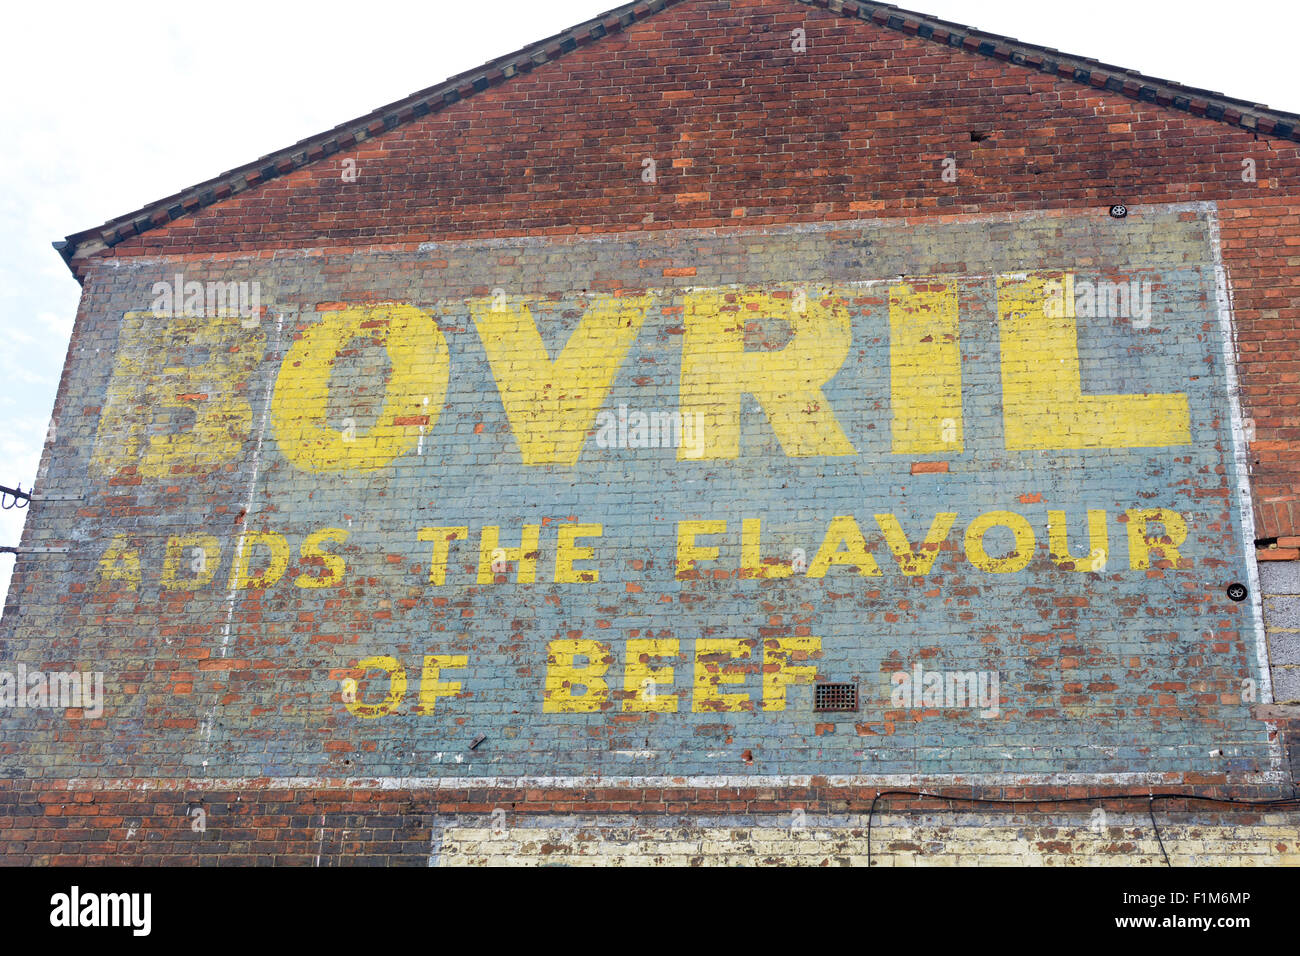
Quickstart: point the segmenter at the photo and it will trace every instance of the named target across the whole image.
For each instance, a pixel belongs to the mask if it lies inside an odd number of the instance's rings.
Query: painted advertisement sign
[[[749,231],[493,241],[201,262],[145,260],[117,264],[95,308],[114,358],[79,384],[96,416],[66,473],[80,473],[99,511],[81,525],[66,572],[95,595],[88,610],[52,610],[49,622],[109,646],[105,741],[147,728],[148,746],[105,746],[107,766],[235,777],[676,778],[826,775],[871,778],[1062,779],[1225,772],[1255,778],[1275,772],[1273,744],[1250,708],[1265,699],[1229,324],[1212,207],[1149,208],[1121,222],[1093,216],[1039,214],[925,223],[877,222]]]

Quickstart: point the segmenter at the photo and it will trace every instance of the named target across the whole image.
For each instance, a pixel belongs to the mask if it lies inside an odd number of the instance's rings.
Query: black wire
[[[1300,794],[1287,797],[1258,800],[1227,797],[1217,797],[1193,793],[1168,792],[1162,793],[1111,793],[1069,798],[989,798],[940,794],[914,790],[885,790],[877,792],[870,805],[867,823],[867,845],[868,867],[874,865],[871,846],[874,813],[878,802],[884,797],[898,795],[980,805],[1009,806],[1036,804],[1060,805],[1133,800],[1147,797],[1149,814],[1166,865],[1171,865],[1154,816],[1154,804],[1156,800],[1185,800],[1206,803],[1261,807],[1277,807],[1300,808]]]
[[[1170,860],[1163,843],[1160,833],[1159,827],[1154,814],[1154,803],[1155,799],[1153,795],[1149,801],[1148,807],[1149,815],[1154,832],[1167,867],[1171,866]]]
[[[872,859],[871,843],[872,827],[872,820],[877,802],[881,799],[882,793],[878,791],[873,799],[869,810],[867,824],[867,847],[868,867],[873,866]]]

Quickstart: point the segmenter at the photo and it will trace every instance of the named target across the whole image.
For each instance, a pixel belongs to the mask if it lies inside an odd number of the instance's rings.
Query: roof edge
[[[435,112],[672,7],[683,0],[635,0],[358,117],[97,226],[71,235],[53,244],[79,282],[82,278],[75,263],[138,235],[249,190],[416,119]],[[983,31],[872,0],[796,0],[801,3],[972,53],[1029,68],[1086,86],[1218,121],[1253,133],[1300,142],[1300,115],[1145,75],[1138,72]]]
[[[634,0],[581,23],[367,113],[240,166],[97,226],[70,235],[52,244],[80,282],[81,278],[73,262],[109,249],[127,239],[244,192],[418,118],[428,115],[555,59],[575,49],[622,30],[683,0]]]

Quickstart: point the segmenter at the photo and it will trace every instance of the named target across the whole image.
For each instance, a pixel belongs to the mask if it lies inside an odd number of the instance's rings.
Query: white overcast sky
[[[0,321],[0,484],[32,487],[80,291],[50,242],[137,208],[618,6],[617,0],[470,0],[299,2],[62,2],[8,4],[4,12],[5,51],[0,64]],[[1296,0],[1253,0],[1229,5],[1208,0],[917,0],[905,8],[1289,111],[1300,112],[1300,81],[1295,44],[1300,8]],[[0,544],[18,544],[24,511],[0,511]],[[0,555],[0,589],[7,589],[13,558]]]

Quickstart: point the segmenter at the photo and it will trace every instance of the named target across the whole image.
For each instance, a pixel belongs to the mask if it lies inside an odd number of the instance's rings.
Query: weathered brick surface
[[[217,788],[104,790],[82,785],[69,789],[33,788],[0,784],[0,863],[180,865],[387,866],[544,865],[866,865],[868,816],[871,828],[871,860],[874,866],[987,865],[1164,865],[1145,797],[1064,808],[1047,803],[1010,808],[959,808],[894,796],[871,812],[875,790],[804,787],[781,790],[666,788],[560,792],[537,789],[431,791],[336,789]],[[1189,806],[1180,801],[1159,801],[1154,810],[1159,836],[1172,865],[1294,865],[1299,862],[1294,813]]]
[[[110,714],[100,775],[402,774],[431,765],[435,775],[845,774],[1269,773],[1277,752],[1240,685],[1262,678],[1250,608],[1224,597],[1226,582],[1248,579],[1233,473],[1230,405],[1216,301],[1211,209],[1152,209],[1124,225],[1057,214],[906,227],[891,224],[595,241],[433,244],[416,253],[301,255],[288,262],[117,261],[94,278],[97,321],[83,325],[74,406],[105,402],[98,415],[67,420],[50,490],[101,490],[45,509],[31,542],[63,541],[76,514],[76,548],[67,558],[45,558],[16,612],[15,650],[39,657],[51,632],[91,649],[112,688],[141,687]],[[1015,361],[1000,313],[1010,306],[995,277],[1065,262],[1116,263],[1158,289],[1147,329],[1124,317],[1080,322],[1079,365],[1088,394],[1177,394],[1189,410],[1191,449],[1155,419],[1125,445],[1057,386],[1029,415],[1053,422],[1044,448],[1010,451],[1000,378]],[[553,356],[611,302],[640,327],[599,406],[700,417],[675,448],[602,448],[600,430],[535,400],[508,410],[499,398],[530,353],[518,336],[490,348],[497,335],[537,323]],[[376,439],[385,371],[401,390],[397,352],[339,337],[304,380],[314,338],[352,315],[336,303],[409,301],[450,355],[449,381],[392,448]],[[903,433],[890,398],[933,370],[890,331],[918,287],[952,295],[962,383],[951,436]],[[767,296],[721,318],[776,360],[755,368],[745,386],[769,404],[739,413],[736,449],[726,450],[725,369],[706,366],[703,386],[688,377],[692,354],[713,349],[704,309]],[[155,286],[179,271],[191,281],[258,281],[272,312],[263,322],[140,315]],[[892,679],[915,670],[997,674],[1000,687],[982,707],[935,710],[897,706]],[[537,527],[536,582],[481,571],[486,527],[508,548]],[[1154,564],[1125,527],[1139,509],[1176,512],[1176,550]],[[298,437],[313,381],[335,386],[322,424],[361,436],[322,452]],[[83,739],[45,740],[14,762],[28,774],[64,774],[84,760]],[[947,520],[935,561],[908,574],[885,540],[883,513],[917,546],[936,521]],[[813,717],[811,667],[823,678],[861,684],[860,714]],[[790,362],[819,368],[783,432],[772,384]],[[292,553],[282,578],[247,587],[235,569],[237,555],[271,566],[274,543]],[[592,553],[562,580],[558,532],[577,523]],[[721,549],[693,570],[679,568],[681,522],[701,522],[699,547]],[[1028,527],[1023,544],[1004,526],[990,532],[986,557],[971,553],[969,529],[989,514]],[[762,558],[787,578],[761,579],[740,550],[744,520],[757,521]],[[553,688],[566,652],[594,661],[586,692]],[[296,559],[306,540],[332,528],[339,571]],[[338,705],[339,681],[352,676],[372,714],[359,718]],[[867,279],[917,271],[918,262],[965,271],[911,284]],[[870,558],[835,544],[837,515],[870,541]],[[401,662],[409,691],[392,705],[381,659]],[[574,461],[543,461],[562,427],[575,431]],[[1074,551],[1052,557],[1047,524],[1054,509]],[[793,335],[785,304],[804,295],[811,325]],[[68,595],[41,585],[60,571],[82,587]],[[950,470],[915,473],[916,458],[950,458]],[[1101,540],[1084,538],[1088,510],[1105,515]],[[1167,709],[1211,723],[1212,733],[1166,717]],[[596,341],[579,358],[590,365],[614,346]],[[130,636],[157,633],[145,662]],[[423,674],[423,655],[438,655],[447,673]],[[841,346],[830,329],[835,309],[847,322]],[[430,538],[458,534],[440,560]],[[796,548],[806,556],[807,576],[790,573]],[[394,310],[381,306],[366,315],[379,328]],[[482,732],[489,745],[466,754],[467,740]],[[660,673],[627,667],[643,653]],[[790,688],[765,683],[783,665]],[[650,677],[659,685],[651,702],[638,685]],[[150,400],[194,415],[160,414]],[[837,552],[848,567],[817,565]]]
[[[358,180],[343,184],[337,157],[292,173],[195,215],[161,226],[115,247],[114,255],[404,243],[440,238],[650,230],[982,212],[1213,200],[1222,208],[1224,256],[1233,284],[1247,415],[1255,421],[1256,505],[1261,537],[1300,533],[1297,406],[1300,402],[1300,364],[1286,345],[1300,315],[1295,225],[1300,219],[1300,147],[1209,119],[1133,100],[788,0],[693,0],[357,147]],[[658,182],[650,186],[640,178],[644,158],[657,159]],[[944,159],[955,158],[958,177],[952,184],[940,178]],[[804,28],[809,50],[795,54],[790,33]],[[1243,159],[1254,162],[1254,181],[1243,180]],[[973,142],[972,131],[993,133]]]
[[[1258,709],[1293,694],[1293,563],[1261,562],[1261,593],[1229,601],[1226,585],[1256,580],[1252,538],[1298,535],[1296,500],[1296,146],[789,2],[686,0],[666,13],[360,145],[355,183],[325,160],[78,262],[85,284],[40,490],[79,498],[33,505],[23,544],[70,551],[19,559],[1,629],[4,666],[105,673],[104,714],[25,709],[0,713],[0,853],[5,861],[524,862],[557,830],[538,814],[578,814],[598,858],[648,859],[683,814],[703,814],[678,862],[858,860],[860,820],[836,819],[815,846],[782,842],[770,814],[860,814],[880,787],[935,786],[994,796],[1080,796],[1154,785],[1258,799],[1289,792],[1296,741],[1285,714]],[[1131,821],[1102,839],[1075,810],[1044,805],[1024,851],[1011,849],[1010,822],[919,819],[924,844],[979,863],[1023,853],[1080,862],[1111,853],[1153,860]],[[1189,862],[1292,861],[1291,816],[1191,804],[1174,827]],[[701,448],[605,447],[595,411],[699,412]],[[1048,317],[1043,284],[1067,278],[1150,287],[1152,315]],[[159,285],[256,282],[262,316],[157,316]],[[894,677],[917,669],[999,675],[993,709],[894,699]],[[859,686],[858,714],[813,713],[814,675]],[[492,810],[524,807],[513,838],[491,847]],[[934,548],[899,557],[888,516],[913,547],[944,514]],[[614,813],[650,837],[600,835]],[[909,838],[891,830],[886,853],[902,862]],[[808,53],[790,51],[792,28],[807,29]],[[736,824],[753,832],[719,842],[711,831]],[[1089,513],[1104,513],[1105,535],[1090,539]]]
[[[452,820],[433,832],[432,864],[443,866],[521,865],[824,866],[1114,866],[1121,859],[1126,866],[1164,866],[1166,852],[1172,865],[1300,865],[1293,827],[1283,815],[1275,815],[1273,823],[1220,825],[1164,821],[1158,835],[1144,815],[1129,813],[1083,819],[1003,816],[982,813],[876,817],[873,822],[868,853],[866,815],[820,818],[795,815],[706,818],[512,818]]]
[[[1264,600],[1263,613],[1268,636],[1269,652],[1275,701],[1291,703],[1300,702],[1300,562],[1269,562],[1260,564],[1260,583]]]

